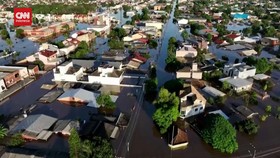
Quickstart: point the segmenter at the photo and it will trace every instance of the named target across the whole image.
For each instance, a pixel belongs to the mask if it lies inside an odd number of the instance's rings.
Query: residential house
[[[57,56],[58,52],[57,50],[53,50],[45,49],[46,50],[42,50],[38,52],[33,55],[26,57],[26,60],[29,62],[33,62],[37,60],[43,61],[42,62],[46,65],[51,65],[53,66],[58,65],[64,61],[64,59],[62,58],[58,58]]]
[[[202,79],[202,73],[198,68],[198,67],[197,63],[193,63],[192,66],[192,68],[188,67],[187,66],[181,69],[176,72],[176,78],[191,79]]]
[[[4,80],[6,87],[7,88],[11,87],[12,86],[21,80],[21,78],[19,74],[19,70],[12,70],[8,71],[0,71],[0,79]]]
[[[100,12],[92,13],[93,21],[93,26],[89,28],[86,29],[88,30],[92,30],[100,33],[101,34],[106,34],[104,33],[108,34],[110,31],[111,23],[110,16],[109,12],[105,11],[104,12]]]
[[[226,94],[213,87],[209,86],[206,86],[201,90],[211,97],[215,98],[220,97],[222,97],[226,95]]]
[[[57,120],[56,118],[52,117],[42,114],[38,114],[36,115],[31,115],[22,120],[19,124],[15,125],[17,126],[11,130],[11,133],[17,133],[21,132],[21,134],[24,139],[31,140],[43,140],[47,141],[51,136],[53,132],[49,129],[54,125]]]
[[[236,76],[238,78],[246,79],[246,78],[255,76],[256,72],[256,68],[253,66],[246,65],[245,63],[235,63],[237,64],[233,64],[225,65],[223,71],[224,74],[231,77],[235,77]]]
[[[154,10],[161,10],[165,9],[166,5],[165,3],[158,3],[154,5]]]
[[[74,38],[79,41],[84,41],[88,43],[94,39],[95,37],[95,33],[90,31],[84,30],[80,30],[82,31],[79,31],[73,34],[71,37]]]
[[[247,50],[242,50],[239,52],[238,53],[242,56],[246,56],[246,57],[254,55],[257,55],[259,53],[257,52],[253,49],[249,49]]]
[[[157,30],[162,30],[164,25],[164,23],[156,21],[146,21],[144,22],[146,27],[152,26],[157,28]]]
[[[279,45],[280,43],[279,39],[274,37],[266,37],[262,38],[261,42],[263,45],[267,45],[272,46]]]
[[[204,40],[206,39],[199,37],[194,37],[187,39],[188,43],[192,45],[193,47],[201,49],[208,49],[208,45],[207,41]]]
[[[186,148],[188,144],[188,138],[187,131],[185,130],[180,129],[180,128],[173,125],[172,130],[172,132],[168,132],[171,134],[169,134],[171,139],[168,144],[168,145],[172,150]]]
[[[79,81],[80,78],[82,78],[84,70],[84,68],[79,65],[74,65],[73,62],[64,62],[64,63],[58,66],[54,69],[53,68],[54,74],[54,81],[60,81],[75,82]]]
[[[25,78],[29,77],[28,69],[26,67],[10,66],[0,66],[0,72],[12,72],[17,71],[19,72],[19,76],[21,80],[25,79]]]
[[[191,85],[191,86],[186,87],[185,86],[183,90],[181,90],[179,95],[180,99],[180,116],[181,118],[185,118],[199,114],[205,111],[206,100],[195,87]]]
[[[70,89],[63,93],[57,100],[63,103],[73,105],[86,105],[90,107],[99,108],[100,106],[97,102],[96,100],[99,95],[101,94],[97,93],[96,93],[80,88],[76,89]],[[113,102],[114,102],[118,99],[117,98],[116,96],[110,96]]]
[[[188,21],[191,22],[202,23],[206,23],[207,21],[207,19],[201,18],[189,18]]]
[[[184,27],[184,26],[188,25],[188,19],[180,19],[179,21],[178,19],[178,24],[180,27]]]
[[[147,35],[146,35],[142,33],[135,33],[137,34],[132,34],[134,35],[124,37],[123,40],[125,42],[131,42],[135,40],[143,39],[147,38]]]
[[[176,51],[176,57],[179,58],[177,57],[181,58],[179,57],[184,58],[193,58],[197,56],[197,50],[192,47],[191,45],[183,44],[183,46],[178,48]]]
[[[228,82],[231,86],[232,89],[238,93],[240,92],[247,91],[251,90],[253,84],[254,83],[245,79],[234,77],[235,78],[229,77],[228,77],[226,78],[219,79],[219,81],[224,82]]]

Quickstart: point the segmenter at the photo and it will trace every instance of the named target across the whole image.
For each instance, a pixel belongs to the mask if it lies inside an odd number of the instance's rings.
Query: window
[[[15,73],[15,78],[18,78],[19,76],[18,72],[16,75]]]
[[[198,110],[198,108],[195,108],[195,112],[199,111]]]
[[[204,109],[202,108],[204,107],[200,107],[200,110]]]

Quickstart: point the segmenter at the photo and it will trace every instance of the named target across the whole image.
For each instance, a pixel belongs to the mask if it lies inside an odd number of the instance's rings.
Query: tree
[[[188,32],[185,30],[181,33],[181,35],[184,41],[186,41],[189,36]]]
[[[260,116],[260,120],[264,122],[265,121],[267,121],[265,120],[269,117],[268,116],[267,114],[264,114]]]
[[[230,123],[230,122],[220,115],[218,114],[209,114],[205,117],[201,133],[202,137],[206,143],[207,143],[212,145],[214,149],[218,149],[222,152],[231,153],[235,152],[238,148],[238,144],[236,140],[236,132],[234,128]]]
[[[121,28],[114,28],[114,29],[110,31],[109,37],[113,39],[116,39],[120,40],[127,35],[125,29]]]
[[[32,23],[34,24],[38,24],[39,22],[38,18],[34,17],[32,19]]]
[[[253,32],[252,27],[248,27],[248,28],[243,29],[243,31],[242,31],[245,37],[246,36],[250,36]]]
[[[109,141],[110,140],[99,138],[101,137],[94,137],[93,140],[93,149],[92,147],[93,153],[93,158],[113,158],[113,150],[111,145]]]
[[[16,29],[16,37],[21,39],[25,37],[24,32],[24,30],[19,28],[20,29]]]
[[[207,35],[207,39],[209,43],[210,42],[211,44],[212,40],[212,36],[209,32]]]
[[[38,65],[38,66],[40,70],[44,70],[45,65],[41,60],[37,60],[33,62],[34,64]]]
[[[1,125],[0,126],[0,139],[2,139],[6,136],[7,136],[8,129],[4,127]]]
[[[255,123],[252,119],[248,119],[237,123],[237,125],[236,126],[238,131],[243,132],[244,132],[250,135],[252,134],[256,134],[258,132],[259,126],[259,125]]]
[[[183,85],[184,81],[180,79],[173,79],[175,80],[170,80],[164,83],[164,88],[166,88],[169,92],[173,93],[174,92],[177,94],[179,94],[179,91],[183,89]]]
[[[175,37],[171,37],[169,40],[168,44],[171,45],[175,45],[175,44],[177,41]]]
[[[62,26],[61,31],[65,33],[64,34],[65,38],[68,38],[70,33],[70,26],[67,24],[66,24]]]
[[[265,108],[265,110],[268,114],[269,113],[272,111],[272,106],[271,105],[267,105]]]
[[[8,146],[12,146],[13,147],[22,145],[25,141],[22,137],[21,133],[17,133],[11,136],[11,137],[8,141]]]
[[[148,45],[149,43],[149,48],[152,49],[156,49],[158,45],[156,41],[154,40],[149,40]]]
[[[131,10],[131,6],[125,5],[122,6],[124,12],[126,12],[130,10]]]
[[[273,26],[267,26],[269,27],[265,27],[263,31],[264,36],[270,37],[274,37],[275,36],[277,31],[276,30]]]
[[[80,157],[83,158],[87,158],[92,157],[93,153],[93,143],[89,140],[84,140],[81,144],[81,151],[82,149]]]
[[[6,40],[5,40],[7,45],[9,46],[9,51],[13,50],[12,49],[13,43],[11,39],[10,38],[6,38]]]
[[[96,100],[99,105],[103,107],[110,108],[108,109],[113,109],[117,106],[116,105],[112,100],[110,96],[110,95],[102,93],[97,97],[97,98]]]
[[[231,85],[226,81],[224,81],[222,85],[222,89],[225,91],[229,90],[231,87]]]
[[[262,73],[266,73],[266,72],[271,70],[273,67],[272,63],[271,63],[265,58],[260,58],[250,57],[246,57],[248,58],[244,58],[243,61],[244,62],[248,65],[255,66],[256,68],[256,72],[257,74]]]
[[[7,28],[1,30],[1,35],[2,39],[5,39],[10,38],[8,31],[5,29]]]
[[[77,49],[80,50],[82,49],[85,50],[89,51],[89,46],[86,41],[81,41],[78,46]]]
[[[163,88],[161,88],[157,99],[155,102],[157,109],[153,115],[153,119],[160,129],[160,133],[162,134],[166,133],[171,124],[175,121],[176,121],[179,115],[178,107],[179,105],[179,99],[176,95],[175,93],[170,93],[167,89]]]
[[[78,158],[81,150],[82,149],[81,142],[79,135],[76,129],[72,129],[71,132],[70,136],[68,140],[69,146],[69,150],[70,158]]]
[[[111,49],[123,49],[124,47],[124,42],[119,40],[114,39],[110,39],[108,43],[108,44]]]

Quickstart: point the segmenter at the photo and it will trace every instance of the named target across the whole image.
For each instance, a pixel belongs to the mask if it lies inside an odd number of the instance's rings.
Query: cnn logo
[[[17,12],[15,15],[17,19],[30,19],[30,13],[28,12]]]
[[[14,8],[14,26],[28,26],[32,25],[32,9],[30,8]]]

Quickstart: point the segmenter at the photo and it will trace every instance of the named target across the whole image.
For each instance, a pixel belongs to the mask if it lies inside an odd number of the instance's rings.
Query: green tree
[[[259,56],[261,54],[263,47],[263,45],[259,44],[257,44],[254,49],[258,54]]]
[[[19,28],[20,29],[16,29],[16,36],[15,34],[16,37],[21,39],[25,37],[24,32],[24,30]]]
[[[81,41],[78,46],[77,49],[80,50],[85,50],[89,51],[89,45],[85,42],[87,41]]]
[[[175,92],[177,94],[179,94],[179,91],[183,89],[183,87],[184,81],[180,79],[173,79],[175,80],[170,80],[164,83],[164,88],[168,90],[168,91],[172,93]]]
[[[101,137],[94,137],[93,140],[93,158],[113,158],[113,150],[111,145],[109,141],[110,140],[99,138]]]
[[[264,122],[265,121],[267,121],[265,120],[269,117],[268,116],[267,114],[264,114],[260,116],[260,120]]]
[[[2,139],[6,136],[7,136],[8,129],[4,127],[1,125],[0,126],[0,139]]]
[[[110,108],[108,109],[113,109],[117,106],[116,105],[112,100],[110,96],[110,95],[102,93],[97,97],[97,98],[96,100],[99,105],[103,107]]]
[[[209,32],[207,35],[207,39],[211,44],[212,40],[212,36]]]
[[[250,36],[253,32],[252,27],[248,27],[248,28],[243,29],[243,31],[242,31],[245,37],[246,36]]]
[[[22,134],[21,133],[17,133],[13,135],[12,135],[10,139],[8,141],[8,146],[10,146],[14,147],[22,145],[25,141],[22,137]]]
[[[125,29],[121,28],[114,28],[114,29],[110,31],[109,37],[113,39],[116,39],[120,40],[127,35]]]
[[[150,49],[156,49],[158,45],[156,41],[154,40],[149,40],[148,43]]]
[[[179,115],[178,107],[179,105],[179,99],[176,95],[175,93],[170,93],[167,89],[161,88],[157,99],[155,102],[157,109],[153,115],[153,119],[160,129],[160,133],[162,134],[166,133],[171,124],[175,121],[176,121]]]
[[[34,17],[32,19],[32,23],[34,24],[38,24],[39,22],[38,18]]]
[[[219,151],[227,153],[231,153],[235,152],[238,148],[238,144],[236,140],[236,131],[229,121],[225,119],[225,118],[218,114],[209,114],[204,118],[205,122],[202,124],[204,125],[201,131],[202,138],[203,138],[205,142],[212,145],[214,149],[218,149]]]
[[[124,12],[130,11],[132,7],[127,5],[123,5],[122,7]]]
[[[70,56],[73,58],[81,59],[86,57],[89,52],[87,50],[83,49],[80,49],[73,54]]]
[[[230,89],[231,87],[231,85],[226,81],[224,81],[222,85],[222,90],[226,91]]]
[[[124,47],[124,42],[119,40],[111,39],[110,39],[108,43],[109,47],[112,49],[123,49]]]
[[[252,119],[248,119],[237,123],[237,125],[236,126],[238,131],[243,132],[244,132],[250,135],[252,134],[256,134],[258,132],[259,126],[259,125],[255,123]]]
[[[33,62],[36,66],[37,64],[40,70],[44,70],[45,65],[41,60],[37,60]]]
[[[10,38],[8,31],[6,29],[2,29],[1,31],[1,35],[2,39],[5,39]]]
[[[87,158],[92,157],[93,153],[93,143],[89,140],[84,140],[81,144],[81,150],[83,150],[79,153],[81,153],[80,157],[83,158]]]
[[[9,47],[9,51],[11,51],[13,46],[13,43],[11,39],[10,38],[6,38],[5,43],[6,41],[6,43]]]
[[[82,147],[81,149],[82,145],[81,147],[81,142],[78,132],[77,133],[76,129],[72,129],[71,132],[70,136],[68,140],[69,146],[69,150],[70,158],[78,158],[80,154]]]
[[[185,29],[181,34],[182,37],[185,42],[188,38],[189,36],[189,35],[187,31]]]
[[[272,111],[272,106],[271,105],[267,105],[265,108],[265,110],[268,114],[269,113]]]
[[[178,40],[174,37],[172,37],[170,38],[168,43],[170,44],[168,45],[175,45],[177,41]]]

